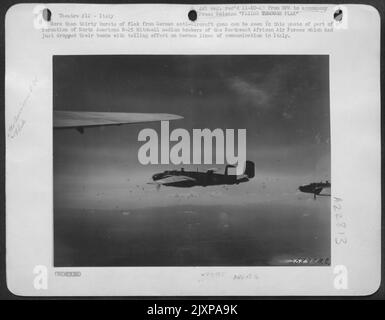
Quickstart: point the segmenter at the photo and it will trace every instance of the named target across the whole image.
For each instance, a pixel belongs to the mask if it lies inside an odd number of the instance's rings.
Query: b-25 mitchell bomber
[[[224,185],[232,185],[247,182],[255,176],[255,167],[253,161],[246,161],[244,172],[242,175],[228,174],[229,168],[233,168],[236,166],[230,165],[226,165],[224,173],[219,173],[214,169],[210,169],[204,172],[200,171],[187,171],[182,168],[181,170],[168,170],[161,173],[154,174],[152,178],[154,182],[150,182],[150,184],[156,184],[158,188],[162,185],[164,186],[179,187],[188,188],[186,187],[200,186],[207,187],[205,186]]]
[[[311,193],[314,195],[314,199],[316,199],[316,196],[320,194],[324,188],[329,188],[331,187],[331,183],[328,181],[325,182],[311,183],[307,185],[304,185],[299,187],[299,191],[306,193]],[[330,196],[329,194],[326,196]]]

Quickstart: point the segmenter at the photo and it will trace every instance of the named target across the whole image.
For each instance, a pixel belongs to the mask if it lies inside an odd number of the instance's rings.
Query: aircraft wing
[[[167,184],[174,183],[185,182],[189,181],[194,182],[196,181],[196,179],[186,176],[168,176],[168,177],[155,181],[156,184]]]
[[[160,121],[165,121],[181,119],[184,117],[178,115],[161,113],[128,113],[106,112],[92,112],[70,111],[57,111],[53,110],[53,128],[75,128],[81,131],[86,127],[108,126],[129,124]]]
[[[314,189],[314,193],[318,195],[320,194],[323,189],[323,187],[318,187]]]

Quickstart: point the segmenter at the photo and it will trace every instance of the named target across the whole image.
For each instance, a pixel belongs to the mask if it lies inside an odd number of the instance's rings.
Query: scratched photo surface
[[[246,158],[254,163],[254,176],[241,184],[183,187],[154,184],[153,176],[166,170],[178,170],[206,172],[210,170],[223,175],[226,164],[204,164],[141,164],[138,159],[138,151],[145,142],[137,140],[139,132],[146,128],[154,129],[161,138],[161,122],[136,123],[114,126],[75,128],[53,128],[54,210],[54,263],[55,267],[86,266],[290,266],[307,265],[322,266],[330,264],[331,245],[330,238],[330,188],[323,188],[317,195],[312,193],[311,183],[330,183],[330,169],[329,57],[325,55],[85,55],[81,56],[54,56],[53,61],[53,98],[54,118],[56,111],[173,114],[184,118],[169,122],[170,131],[182,127],[189,132],[191,142],[193,129],[246,129]]]

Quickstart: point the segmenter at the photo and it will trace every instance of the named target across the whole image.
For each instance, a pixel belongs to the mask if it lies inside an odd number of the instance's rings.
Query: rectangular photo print
[[[53,59],[53,125],[54,267],[209,266],[331,266],[331,173],[330,132],[329,55],[55,55]]]

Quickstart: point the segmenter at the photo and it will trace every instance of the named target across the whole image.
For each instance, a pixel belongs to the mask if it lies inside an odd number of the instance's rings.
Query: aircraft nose
[[[159,179],[159,174],[154,174],[152,177],[153,180],[155,181]]]
[[[298,190],[299,188],[299,191],[304,192],[304,187],[303,186],[299,186]]]

